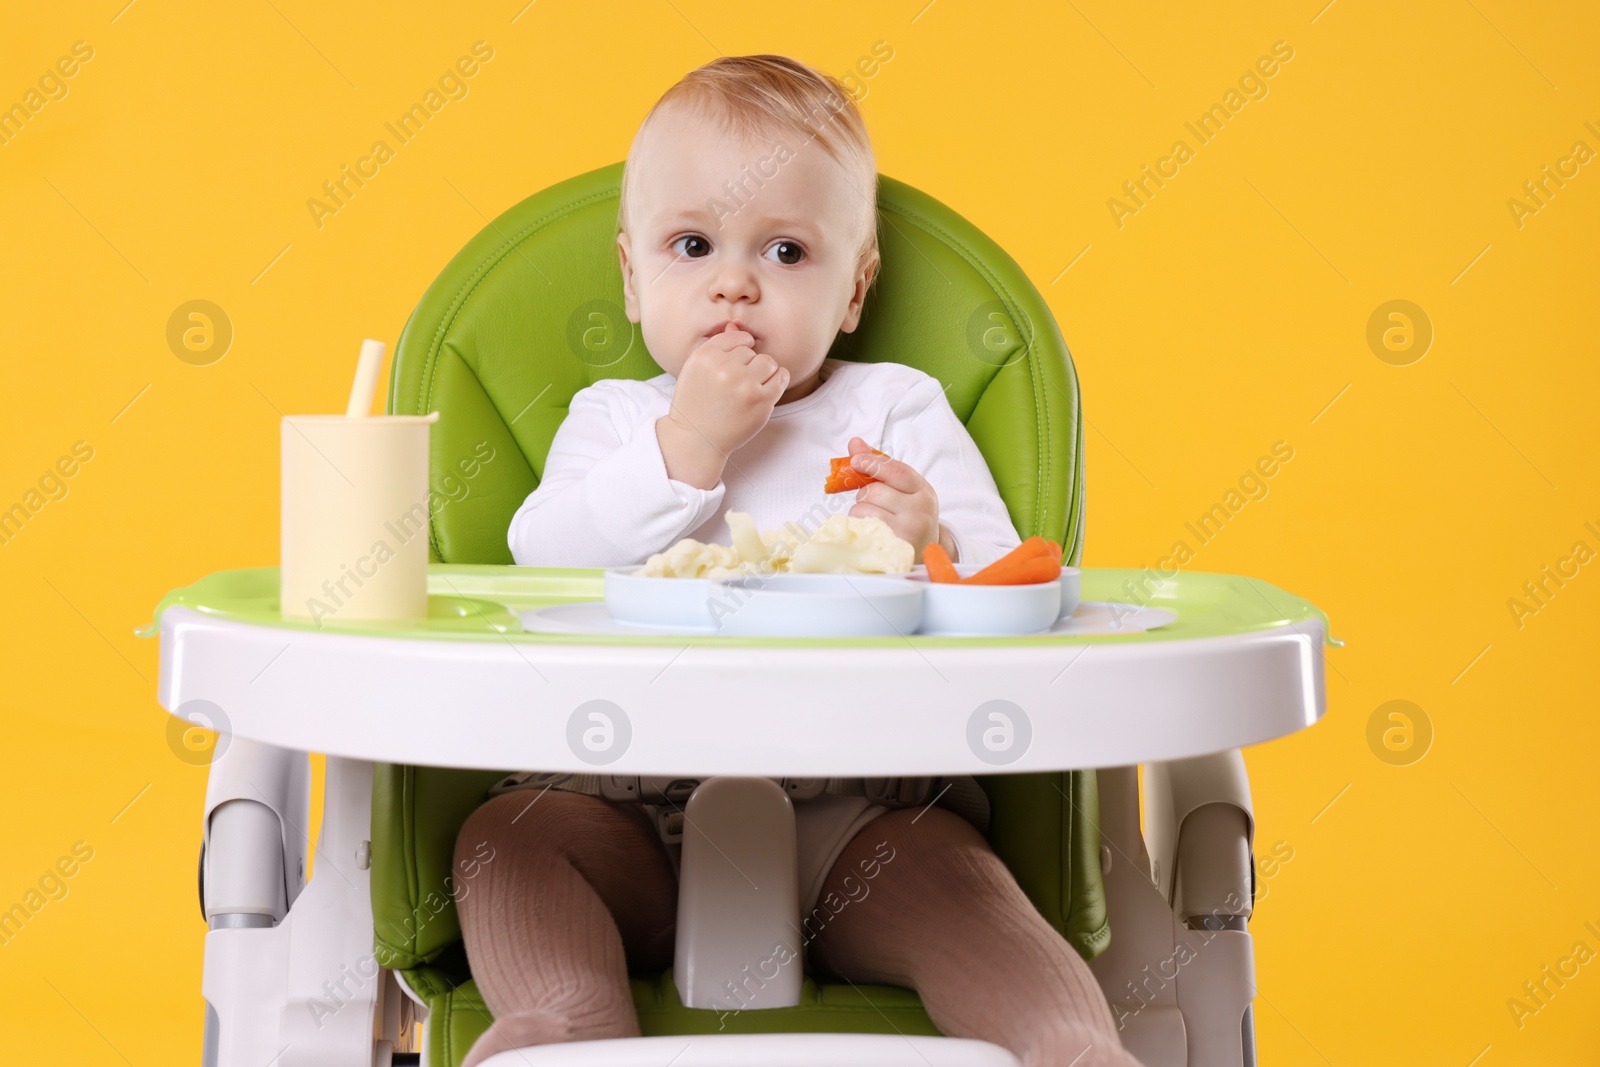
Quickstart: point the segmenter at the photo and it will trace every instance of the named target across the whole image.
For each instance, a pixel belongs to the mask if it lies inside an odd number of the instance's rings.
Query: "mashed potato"
[[[642,576],[700,578],[726,578],[752,574],[789,573],[852,573],[897,574],[910,572],[916,554],[913,545],[897,536],[882,519],[833,514],[809,534],[792,521],[782,528],[758,534],[750,514],[730,511],[725,514],[733,545],[707,544],[686,537],[662,553],[653,554],[638,573]]]

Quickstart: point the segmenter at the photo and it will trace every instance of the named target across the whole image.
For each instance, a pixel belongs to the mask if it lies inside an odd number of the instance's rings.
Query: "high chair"
[[[1250,793],[1242,757],[1221,738],[1214,754],[1145,764],[1141,831],[1139,766],[981,776],[993,812],[988,838],[1040,912],[1090,964],[1122,1025],[1122,1040],[1149,1067],[1253,1065],[1253,960],[1247,928],[1255,888]],[[623,309],[614,234],[622,163],[574,177],[526,199],[491,222],[456,255],[424,294],[397,345],[386,406],[391,414],[441,413],[432,436],[430,559],[445,564],[509,564],[507,521],[539,481],[550,443],[575,391],[601,378],[648,378],[661,373]],[[1084,541],[1084,438],[1076,371],[1049,308],[1016,263],[972,224],[916,188],[883,176],[879,204],[882,269],[857,331],[837,337],[831,357],[906,363],[936,377],[983,453],[1019,533],[1058,540],[1068,565],[1078,565]],[[357,843],[369,862],[375,966],[383,968],[371,1062],[456,1065],[492,1019],[471,977],[448,880],[457,832],[491,785],[520,766],[476,770],[379,762],[372,769],[370,842]],[[849,1063],[1014,1064],[1015,1058],[989,1044],[941,1038],[913,991],[804,978],[797,1005],[727,1013],[683,1006],[671,970],[631,977],[642,1039],[545,1047],[497,1057],[493,1064],[666,1063],[665,1035],[724,1034],[717,1056],[692,1062]],[[271,905],[250,915],[203,904],[213,929],[280,922],[304,887],[305,815],[304,753],[278,753],[265,775],[283,784],[275,797],[211,772],[201,890],[238,875],[218,854],[253,835],[283,849]],[[440,706],[437,730],[452,732],[451,708]],[[776,1044],[751,1036],[772,1034],[804,1035]],[[1175,750],[1152,737],[1150,759]],[[214,1056],[216,1011],[207,1042]]]

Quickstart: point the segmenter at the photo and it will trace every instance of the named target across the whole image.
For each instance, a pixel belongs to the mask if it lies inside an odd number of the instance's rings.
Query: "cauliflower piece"
[[[752,563],[761,563],[769,558],[770,552],[763,539],[757,531],[751,515],[730,510],[725,515],[725,519],[729,526],[733,545],[742,559]]]
[[[638,573],[642,576],[722,579],[757,574],[790,573],[861,573],[896,574],[910,572],[916,551],[880,519],[833,514],[809,534],[793,521],[758,535],[750,514],[730,511],[725,514],[734,545],[704,544],[692,538],[684,538],[664,552],[653,554]]]
[[[642,576],[697,578],[729,577],[742,573],[741,562],[735,549],[729,546],[703,543],[691,538],[684,538],[663,552],[652,554],[638,574]]]
[[[910,572],[916,551],[911,544],[895,535],[890,527],[880,519],[852,517],[844,514],[834,514],[822,523],[808,538],[796,543],[787,563],[789,573],[864,573],[897,574]]]

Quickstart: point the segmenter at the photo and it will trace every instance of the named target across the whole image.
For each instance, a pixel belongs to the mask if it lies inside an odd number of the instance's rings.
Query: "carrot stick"
[[[962,581],[969,584],[1016,584],[1050,580],[1048,570],[1053,567],[1055,575],[1059,575],[1060,563],[1059,546],[1034,535],[999,560]],[[1030,565],[1039,564],[1030,570]]]
[[[1015,555],[1020,553],[1027,557],[1037,554],[1043,554],[1051,543],[1036,535],[1026,539],[1008,555]]]
[[[958,583],[961,579],[945,549],[936,542],[929,542],[923,550],[923,558],[930,580],[943,583]]]
[[[1033,584],[1059,579],[1061,566],[1058,560],[1042,555],[1037,555],[1032,558],[1018,559],[1007,557],[962,580],[962,584],[979,585]]]
[[[1061,547],[1058,542],[1045,540],[1037,535],[1029,538],[1013,550],[1013,554],[1021,554],[1022,558],[1032,558],[1036,556],[1044,556],[1060,561],[1062,557]]]
[[[1039,558],[1050,558],[1051,544],[1041,537],[1035,536],[1026,540],[999,560],[962,581],[975,584],[996,584],[988,581],[991,571],[1006,570],[1029,560]],[[1059,553],[1057,549],[1054,558],[1059,561]]]

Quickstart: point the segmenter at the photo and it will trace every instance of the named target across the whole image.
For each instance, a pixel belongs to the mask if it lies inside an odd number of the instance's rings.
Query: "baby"
[[[916,552],[935,542],[961,562],[991,563],[1021,543],[983,458],[934,378],[904,364],[827,359],[839,331],[855,331],[878,266],[875,158],[860,114],[838,81],[788,58],[766,55],[722,58],[686,75],[645,116],[624,169],[617,238],[626,310],[664,374],[647,381],[602,380],[576,393],[551,445],[541,483],[514,515],[507,540],[521,566],[634,566],[686,537],[728,544],[727,511],[748,512],[762,531],[794,522],[809,531],[850,499],[822,492],[828,461],[845,441],[854,467],[878,480],[855,492],[848,516],[879,519]],[[805,944],[807,971],[855,983],[885,983],[916,989],[934,1023],[947,1035],[984,1039],[1011,1050],[1027,1065],[1138,1065],[1121,1046],[1108,1004],[1084,961],[1036,910],[980,833],[988,813],[970,778],[936,806],[886,807],[845,789],[795,804],[802,914],[813,915],[818,901],[850,898]],[[627,975],[671,966],[676,908],[676,861],[641,804],[609,803],[575,777],[554,789],[499,792],[470,815],[456,841],[462,856],[488,840],[502,860],[484,866],[458,908],[469,964],[495,1022],[462,1060],[469,1067],[500,1051],[537,1044],[639,1035]],[[855,870],[876,871],[869,895],[845,894]]]

